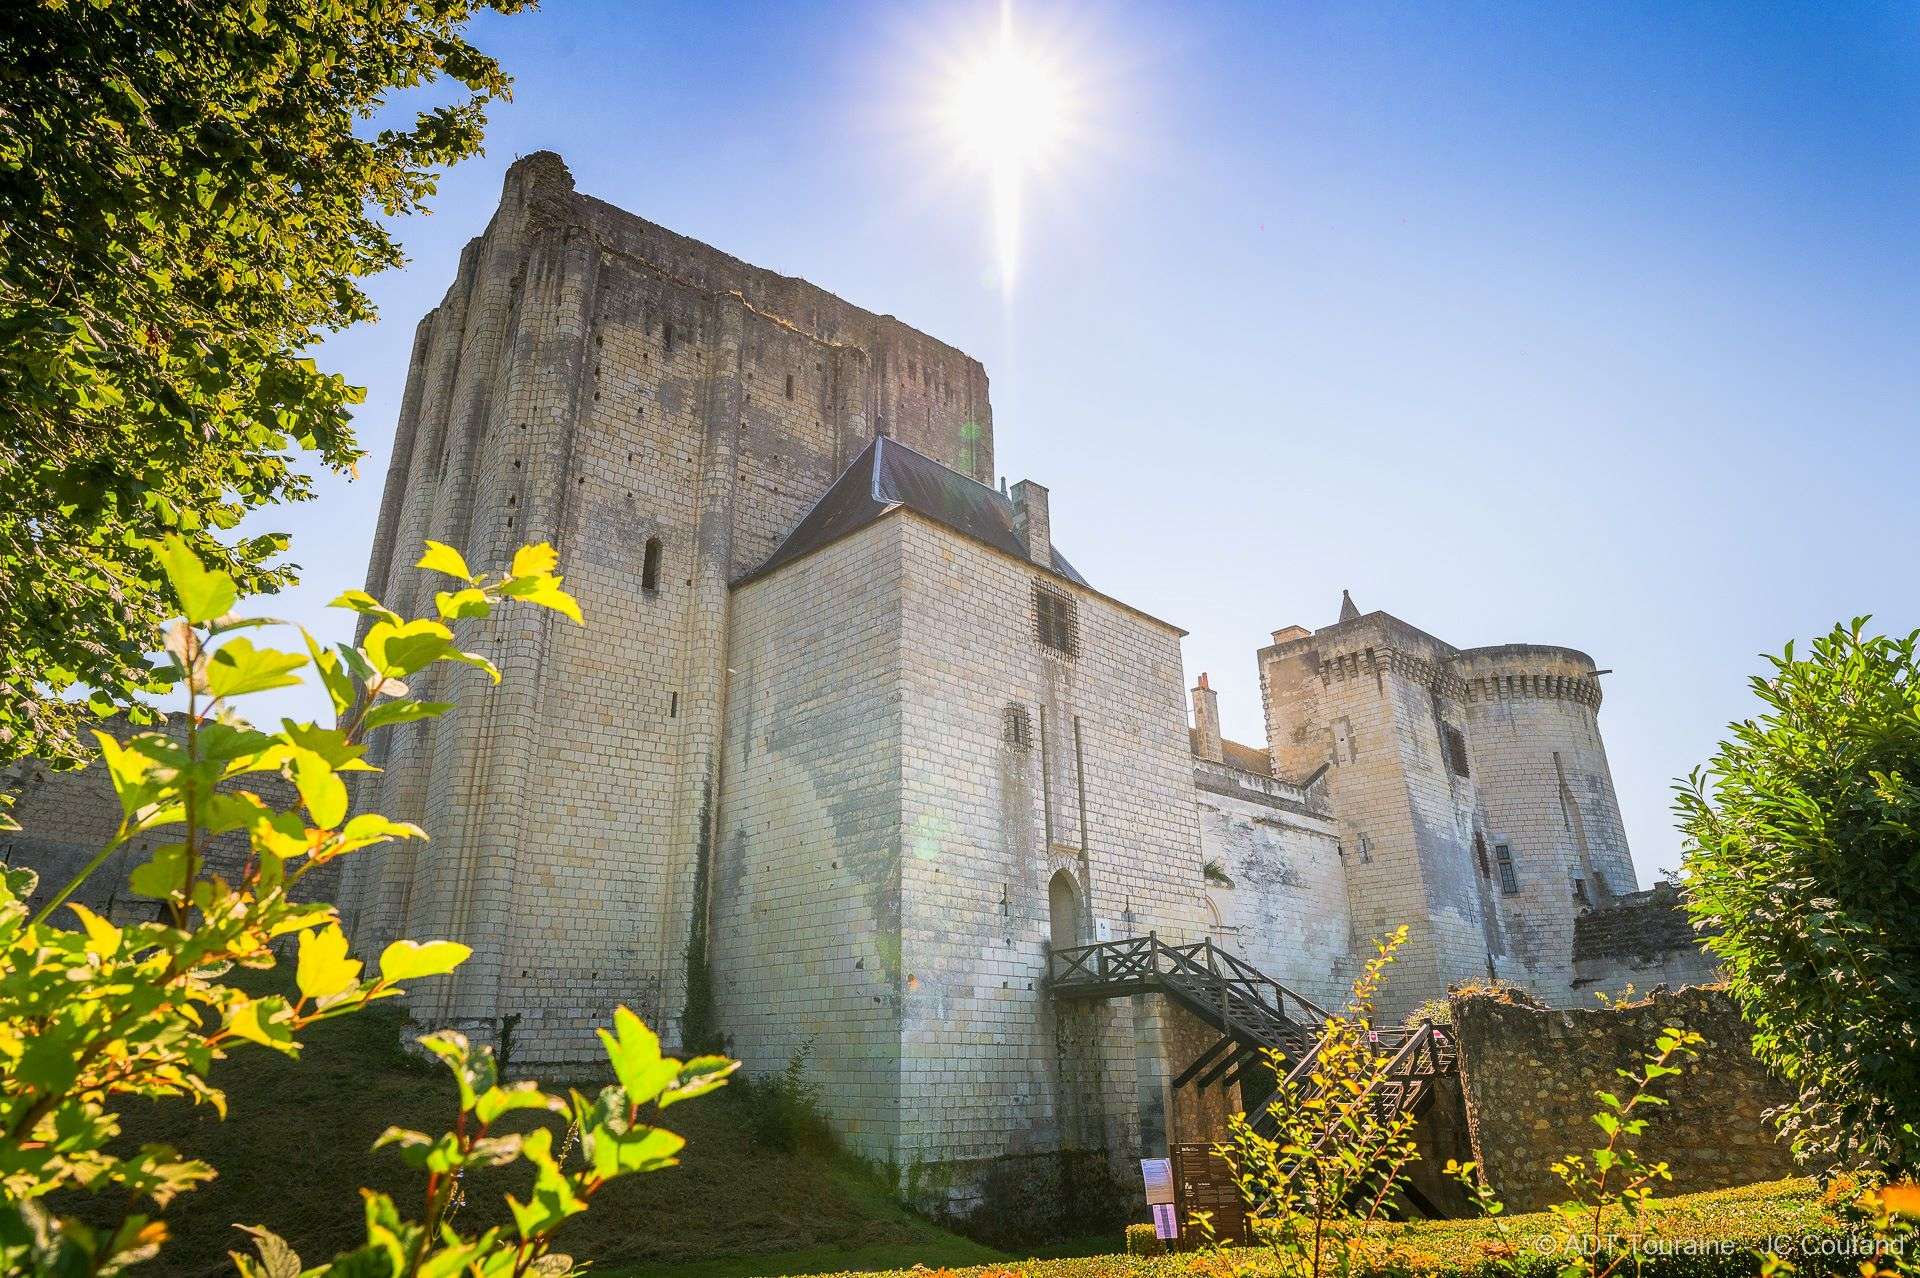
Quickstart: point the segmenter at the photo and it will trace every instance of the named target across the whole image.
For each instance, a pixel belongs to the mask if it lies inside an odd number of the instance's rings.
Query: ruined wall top
[[[824,344],[852,351],[868,363],[865,416],[875,434],[890,435],[965,475],[990,484],[994,476],[992,416],[986,370],[979,360],[891,316],[869,312],[806,280],[759,267],[575,189],[574,178],[560,155],[544,150],[518,158],[505,175],[501,204],[486,234],[523,228],[528,235],[590,236],[601,251],[715,297],[734,296],[765,317]]]

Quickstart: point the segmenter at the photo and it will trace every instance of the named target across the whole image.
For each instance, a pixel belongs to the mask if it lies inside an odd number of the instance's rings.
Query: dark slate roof
[[[1007,496],[886,436],[878,436],[844,472],[767,560],[733,584],[744,584],[861,529],[897,507],[904,506],[967,537],[1024,560],[1026,553],[1014,531],[1013,504]],[[1054,546],[1050,548],[1053,571],[1076,584],[1089,585]]]

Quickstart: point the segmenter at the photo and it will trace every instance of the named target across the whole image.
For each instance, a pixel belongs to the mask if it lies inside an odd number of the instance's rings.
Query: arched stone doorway
[[[1072,874],[1064,869],[1054,873],[1049,883],[1050,935],[1051,949],[1055,952],[1082,944],[1082,913],[1080,888]]]

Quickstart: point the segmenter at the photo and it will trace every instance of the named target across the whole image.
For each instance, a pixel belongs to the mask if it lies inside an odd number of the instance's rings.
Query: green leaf
[[[348,806],[348,794],[345,786],[326,759],[312,751],[300,751],[293,758],[294,782],[314,825],[321,829],[332,829],[345,817]]]
[[[258,1226],[235,1226],[252,1237],[259,1258],[257,1262],[237,1252],[229,1252],[243,1278],[300,1278],[302,1271],[300,1258],[282,1238],[268,1229]]]
[[[369,709],[362,723],[364,729],[370,731],[377,728],[438,717],[453,708],[450,702],[426,702],[406,700],[383,701]]]
[[[454,651],[451,631],[441,623],[426,618],[398,624],[386,621],[377,622],[368,632],[362,647],[374,669],[384,676],[404,678]]]
[[[312,663],[329,695],[336,716],[343,714],[355,703],[357,693],[354,683],[337,654],[321,646],[303,626],[301,632]]]
[[[348,958],[348,940],[337,923],[315,932],[302,932],[299,939],[296,981],[302,997],[321,1001],[357,987],[362,962]]]
[[[603,1177],[664,1169],[677,1163],[675,1156],[685,1145],[685,1140],[673,1132],[653,1127],[637,1126],[625,1132],[617,1132],[604,1126],[593,1134],[592,1154],[595,1170]]]
[[[380,814],[364,813],[351,818],[342,829],[333,849],[334,855],[397,839],[426,839],[426,834],[419,826],[411,823],[394,821]]]
[[[532,577],[516,577],[503,584],[502,591],[509,597],[548,608],[567,616],[578,624],[584,624],[579,604],[570,594],[560,588],[561,578],[547,575]]]
[[[350,609],[358,613],[371,616],[397,626],[402,623],[402,618],[365,591],[357,589],[349,589],[338,596],[330,603],[331,607]]]
[[[229,1010],[226,1026],[235,1036],[272,1048],[290,1056],[297,1056],[299,1045],[292,1039],[291,1010],[285,998],[276,995],[244,1002]]]
[[[450,546],[429,539],[425,543],[427,550],[415,567],[436,571],[471,583],[473,576],[462,556]]]
[[[490,1125],[505,1113],[521,1110],[541,1110],[558,1113],[565,1112],[565,1106],[560,1099],[542,1092],[533,1081],[523,1081],[504,1086],[495,1086],[478,1096],[474,1112],[481,1123]]]
[[[168,844],[155,849],[149,860],[134,870],[129,879],[129,885],[134,894],[156,900],[169,899],[185,885],[186,850],[181,844]]]
[[[211,655],[207,668],[207,689],[215,698],[229,697],[281,687],[297,685],[302,681],[288,673],[306,665],[307,657],[271,649],[257,648],[243,636],[228,641]]]
[[[576,1193],[571,1182],[559,1169],[550,1152],[552,1132],[543,1126],[527,1136],[522,1144],[522,1155],[535,1164],[537,1172],[529,1202],[523,1204],[511,1195],[506,1196],[508,1204],[522,1239],[531,1239],[549,1233],[570,1216],[586,1209],[586,1203]]]
[[[730,1075],[739,1068],[740,1062],[716,1055],[695,1057],[682,1065],[676,1080],[656,1098],[656,1103],[663,1108],[675,1103],[709,1093],[724,1085]]]
[[[380,960],[381,975],[384,980],[396,982],[451,972],[472,954],[471,947],[457,942],[443,940],[420,943],[402,938],[390,944],[382,953]]]
[[[171,534],[150,545],[171,586],[174,597],[186,619],[195,624],[210,622],[230,611],[237,599],[237,592],[233,579],[224,572],[207,570],[182,536]]]
[[[616,1076],[632,1104],[645,1104],[653,1100],[680,1075],[680,1062],[662,1057],[658,1037],[638,1016],[624,1005],[615,1010],[613,1034],[603,1029],[596,1031],[606,1050]]]
[[[454,591],[440,591],[434,594],[437,608],[442,620],[454,620],[471,617],[485,617],[490,615],[492,605],[486,592],[477,588],[469,587]]]

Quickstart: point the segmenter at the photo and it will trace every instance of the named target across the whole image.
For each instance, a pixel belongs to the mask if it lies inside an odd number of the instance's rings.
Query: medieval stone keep
[[[1576,1002],[1575,922],[1638,889],[1596,720],[1602,694],[1593,661],[1572,649],[1518,645],[1462,651],[1391,616],[1345,604],[1331,626],[1278,630],[1256,659],[1268,737],[1259,747],[1224,740],[1207,676],[1187,693],[1179,628],[1123,602],[1124,583],[1087,581],[1060,551],[1040,484],[996,487],[987,376],[980,363],[928,336],[579,195],[558,156],[537,153],[514,164],[491,226],[468,247],[447,298],[419,326],[367,584],[402,612],[426,607],[438,583],[412,566],[426,537],[492,565],[525,541],[552,540],[589,627],[528,609],[461,623],[507,674],[499,690],[473,688],[450,717],[404,726],[380,748],[384,772],[360,801],[428,828],[432,842],[349,862],[342,899],[363,950],[400,935],[457,937],[476,947],[470,963],[414,998],[412,1017],[493,1038],[511,1021],[518,1064],[549,1069],[594,1061],[593,1029],[625,1002],[682,1044],[721,1042],[761,1074],[803,1053],[839,1129],[856,1152],[891,1164],[923,1205],[963,1211],[1000,1185],[1056,1184],[1075,1160],[1110,1168],[1206,1122],[1192,1089],[1196,1059],[1245,1060],[1175,986],[1209,974],[1227,1020],[1249,988],[1286,1009],[1337,1003],[1374,938],[1405,922],[1412,935],[1389,989],[1392,1018],[1462,981],[1503,977],[1557,1006]]]

